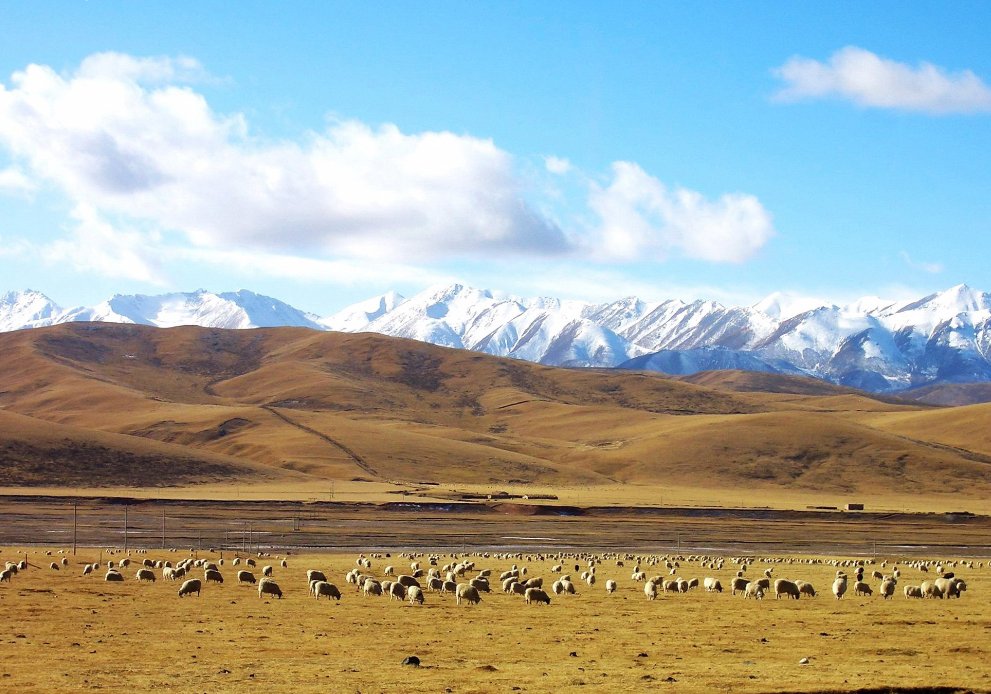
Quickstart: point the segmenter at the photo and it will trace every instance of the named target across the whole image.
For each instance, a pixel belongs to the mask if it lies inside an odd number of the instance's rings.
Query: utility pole
[[[77,547],[77,502],[74,501],[73,506],[73,538],[72,542],[73,546],[72,552],[74,557],[76,555]]]
[[[162,514],[162,549],[165,549],[166,545],[166,512],[163,507]]]
[[[126,555],[128,548],[128,508],[126,504],[124,507],[124,537],[123,548]]]

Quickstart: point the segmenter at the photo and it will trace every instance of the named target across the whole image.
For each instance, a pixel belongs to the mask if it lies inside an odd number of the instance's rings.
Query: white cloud
[[[792,101],[831,97],[847,99],[861,106],[919,111],[934,114],[991,112],[991,88],[969,69],[954,73],[926,62],[913,66],[887,59],[859,47],[847,46],[834,53],[826,63],[799,56],[792,57],[773,73],[787,84],[775,95],[779,100]]]
[[[0,139],[35,175],[53,182],[76,200],[108,214],[123,215],[184,233],[193,244],[206,247],[242,245],[279,251],[318,251],[377,258],[408,258],[477,251],[558,253],[568,248],[563,234],[527,206],[514,173],[512,157],[488,140],[448,132],[402,133],[394,124],[373,128],[355,121],[334,122],[325,132],[310,134],[304,142],[262,143],[249,137],[243,116],[222,116],[212,111],[204,96],[185,86],[169,83],[196,69],[195,61],[133,58],[117,54],[102,54],[86,59],[75,73],[65,78],[46,66],[32,65],[12,77],[12,89],[0,88]]]
[[[566,158],[559,157],[552,155],[548,155],[544,157],[545,168],[549,172],[558,175],[563,175],[569,173],[572,169],[572,163]]]
[[[614,258],[622,260],[647,259],[662,259],[674,253],[711,262],[741,262],[751,257],[770,240],[774,233],[771,217],[755,196],[737,193],[725,194],[714,200],[707,199],[698,192],[682,188],[668,189],[662,182],[643,171],[637,164],[617,161],[613,166],[613,178],[605,188],[594,184],[588,203],[601,220],[598,242],[603,252]]]
[[[899,252],[899,256],[908,267],[931,274],[938,274],[944,271],[944,265],[937,262],[916,261],[912,259],[907,251],[903,250]]]
[[[588,225],[582,202],[546,193],[518,171],[520,163],[490,140],[448,132],[403,133],[396,125],[371,126],[354,120],[338,120],[297,140],[267,141],[252,135],[245,116],[218,114],[191,84],[210,80],[193,58],[137,58],[115,52],[87,57],[73,73],[60,74],[46,65],[30,65],[0,85],[0,146],[9,151],[13,166],[0,172],[0,188],[24,191],[42,183],[66,194],[76,212],[65,239],[36,248],[47,261],[68,263],[81,270],[162,283],[167,263],[188,259],[277,276],[316,277],[329,272],[345,282],[359,268],[387,268],[399,278],[434,275],[413,266],[460,258],[535,257],[582,259],[662,259],[673,253],[716,262],[738,262],[750,256],[773,234],[769,215],[752,195],[730,194],[711,200],[686,189],[669,190],[634,163],[616,162],[609,186],[582,187],[585,202],[603,223]],[[586,186],[587,177],[563,157],[546,156],[543,167],[558,181]],[[554,219],[569,220],[567,234]]]
[[[95,273],[101,276],[141,281],[161,286],[166,284],[160,261],[160,251],[157,235],[130,230],[122,230],[102,219],[97,211],[80,203],[72,212],[75,224],[68,237],[41,246],[36,249],[45,263],[65,263],[84,273]]]
[[[0,170],[0,193],[6,193],[24,196],[29,195],[37,190],[37,185],[22,171],[15,167],[8,167]]]

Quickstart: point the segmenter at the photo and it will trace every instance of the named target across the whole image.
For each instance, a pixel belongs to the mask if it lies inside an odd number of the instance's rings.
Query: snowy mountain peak
[[[353,332],[367,331],[552,365],[610,367],[644,355],[636,367],[683,372],[707,368],[742,368],[800,373],[838,383],[882,392],[938,382],[991,381],[991,294],[960,285],[913,301],[895,302],[868,296],[842,306],[785,293],[776,293],[749,307],[726,306],[710,300],[647,302],[632,296],[600,304],[549,297],[520,298],[455,283],[432,287],[407,299],[393,291],[361,302],[323,319],[247,289],[217,294],[204,289],[151,296],[117,294],[98,305],[64,310],[38,291],[8,292],[0,296],[0,330],[40,327],[71,321],[107,321],[163,327],[194,325],[222,328],[292,326]]]
[[[0,331],[8,331],[26,328],[39,327],[53,324],[61,313],[62,309],[43,293],[30,289],[20,291],[8,291],[0,297]]]

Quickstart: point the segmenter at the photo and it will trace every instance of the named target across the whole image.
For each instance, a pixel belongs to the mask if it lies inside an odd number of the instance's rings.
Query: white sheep
[[[610,579],[605,582],[605,589],[607,594],[611,594],[615,592],[617,588],[617,581]]]
[[[383,594],[382,586],[379,582],[372,578],[366,578],[362,585],[363,596],[379,596]]]
[[[798,587],[801,594],[810,597],[816,597],[817,594],[812,584],[801,580],[797,580],[796,583]]]
[[[906,598],[923,598],[923,594],[920,586],[905,585],[903,589],[904,594]]]
[[[657,595],[657,584],[653,581],[646,581],[644,585],[644,592],[648,600],[655,600]]]
[[[219,584],[223,584],[224,580],[222,575],[219,570],[213,569],[206,569],[204,573],[204,577],[205,581],[209,582],[213,581]]]
[[[405,600],[407,591],[406,586],[398,582],[388,582],[388,590],[383,583],[383,588],[389,595],[391,599],[395,599],[401,601]]]
[[[108,582],[120,582],[124,581],[123,575],[118,571],[114,569],[109,569],[105,575],[104,580]]]
[[[744,593],[744,598],[753,598],[760,601],[764,596],[765,591],[759,581],[752,581],[747,583]]]
[[[456,595],[456,604],[460,605],[463,599],[470,604],[476,604],[481,601],[479,594],[476,588],[466,583],[457,584],[455,595]]]
[[[200,596],[201,588],[201,581],[198,579],[189,579],[183,582],[178,590],[178,595],[180,598],[186,595],[190,595],[195,592],[197,596]]]
[[[422,590],[417,586],[411,586],[407,591],[407,598],[411,604],[418,604],[422,605],[424,602],[424,595]]]
[[[550,597],[548,596],[546,592],[539,588],[527,588],[524,594],[524,599],[526,604],[541,603],[549,605],[551,601]]]
[[[274,568],[270,564],[263,567],[262,573],[264,577],[272,577]]]
[[[934,598],[943,599],[944,595],[942,589],[933,581],[926,580],[920,586],[923,596],[926,598]]]
[[[307,581],[316,580],[326,581],[327,579],[325,575],[322,571],[312,569],[307,571]]]
[[[281,589],[275,581],[269,578],[263,578],[258,584],[258,591],[260,599],[266,595],[274,595],[281,599],[282,597],[282,593]]]
[[[796,600],[800,598],[800,594],[799,586],[794,582],[790,580],[780,578],[775,580],[774,585],[775,599],[779,599],[783,595],[796,599]]]
[[[897,581],[893,578],[883,578],[879,587],[879,593],[883,599],[890,599],[894,594]]]
[[[854,582],[854,595],[860,595],[871,596],[873,592],[869,585],[862,581],[859,580]]]
[[[721,593],[723,589],[720,581],[713,577],[706,577],[703,582],[704,589],[708,592],[717,592]]]
[[[247,570],[239,570],[237,573],[237,580],[238,584],[256,584],[256,579],[253,573]]]
[[[338,588],[334,585],[325,581],[316,581],[312,589],[312,593],[317,600],[322,595],[324,595],[339,601],[341,598],[341,594]]]
[[[146,568],[142,568],[137,571],[135,576],[137,580],[141,581],[145,581],[156,582],[156,577],[154,571],[150,569]]]
[[[837,599],[841,599],[847,589],[847,578],[845,574],[837,576],[831,586],[832,592]]]

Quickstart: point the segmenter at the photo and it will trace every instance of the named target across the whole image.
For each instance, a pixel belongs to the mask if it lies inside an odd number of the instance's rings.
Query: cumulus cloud
[[[612,168],[612,180],[605,186],[593,185],[589,205],[600,219],[599,241],[604,251],[614,258],[622,260],[646,259],[662,259],[676,253],[692,258],[715,262],[742,262],[752,256],[775,235],[771,217],[755,196],[739,193],[725,194],[714,200],[708,199],[698,192],[682,188],[670,189],[633,162],[615,162]]]
[[[884,58],[859,47],[847,46],[834,53],[827,63],[799,56],[792,57],[773,73],[786,83],[776,96],[779,100],[790,101],[835,97],[849,100],[861,106],[916,111],[934,114],[965,114],[991,111],[991,88],[969,69],[954,73],[926,62],[913,66]]]
[[[82,270],[161,283],[168,263],[191,260],[280,276],[351,276],[355,264],[334,265],[336,259],[369,260],[412,279],[416,262],[520,255],[578,259],[660,259],[676,254],[717,262],[739,262],[754,253],[773,233],[769,215],[752,195],[730,194],[711,200],[684,188],[670,190],[634,163],[617,162],[608,185],[593,184],[564,157],[545,156],[544,167],[561,185],[580,185],[580,196],[552,200],[519,171],[526,168],[491,140],[444,131],[407,133],[394,124],[374,126],[353,120],[333,120],[322,130],[291,140],[270,141],[253,134],[243,114],[218,114],[195,86],[211,79],[194,58],[142,57],[102,52],[86,58],[74,71],[62,74],[45,65],[29,65],[0,86],[0,146],[9,151],[11,166],[0,171],[0,191],[29,192],[41,185],[66,195],[75,211],[64,238],[38,248],[47,261],[69,263]],[[602,223],[588,223],[585,203]],[[559,206],[554,218],[543,208]]]
[[[449,254],[473,250],[560,253],[568,246],[563,233],[528,207],[514,173],[512,157],[488,140],[447,132],[403,133],[394,124],[374,128],[352,120],[333,123],[323,132],[310,134],[304,142],[261,142],[249,137],[244,117],[215,114],[203,95],[178,82],[199,69],[194,60],[139,59],[117,54],[101,54],[87,58],[73,75],[63,76],[46,66],[32,65],[13,76],[11,89],[0,87],[0,140],[37,176],[54,183],[76,200],[102,211],[147,221],[184,233],[193,244],[210,248],[238,244],[274,250],[316,250],[374,257]]]
[[[19,169],[14,167],[8,167],[0,170],[0,193],[6,193],[24,196],[36,192],[37,184],[33,181]]]
[[[161,266],[158,234],[120,228],[104,220],[95,209],[80,203],[72,212],[74,223],[69,236],[41,246],[37,249],[42,259],[48,263],[65,263],[83,272],[91,272],[99,275],[140,281],[162,286],[167,282]]]

